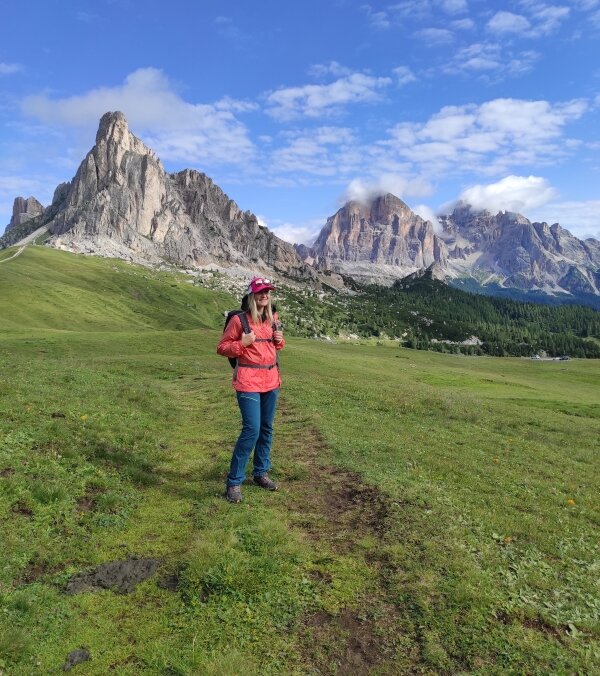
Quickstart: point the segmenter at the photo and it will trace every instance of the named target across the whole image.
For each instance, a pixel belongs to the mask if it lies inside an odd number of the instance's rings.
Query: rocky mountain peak
[[[519,212],[500,211],[494,215],[488,211],[478,211],[461,202],[450,214],[440,217],[443,229],[443,237],[449,252],[448,272],[452,275],[461,277],[467,275],[505,286],[528,290],[540,290],[550,293],[582,293],[599,294],[600,290],[598,271],[600,267],[600,249],[579,240],[557,223],[552,224],[532,222]]]
[[[98,130],[96,136],[96,144],[106,141],[112,140],[118,143],[126,140],[130,132],[125,115],[119,111],[108,112],[103,115],[100,120]]]
[[[155,153],[130,131],[125,116],[120,112],[109,112],[102,116],[96,137],[96,143],[84,159],[72,181],[57,188],[53,202],[46,214],[53,245],[67,249],[156,263],[167,260],[186,267],[215,264],[242,267],[248,270],[282,271],[293,276],[317,278],[315,273],[303,263],[292,246],[259,225],[256,216],[247,211],[243,212],[206,174],[190,169],[168,175]]]
[[[326,223],[310,251],[303,252],[305,260],[311,260],[317,268],[343,273],[365,280],[389,281],[406,275],[437,262],[444,263],[446,259],[444,243],[434,233],[432,224],[414,213],[401,199],[388,192],[367,201],[348,201]]]
[[[44,210],[43,205],[33,196],[26,198],[20,196],[15,198],[13,205],[13,211],[11,220],[6,229],[6,231],[24,223],[42,214]]]

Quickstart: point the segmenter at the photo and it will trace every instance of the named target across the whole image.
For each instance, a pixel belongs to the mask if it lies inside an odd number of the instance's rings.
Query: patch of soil
[[[560,627],[551,624],[539,617],[533,618],[525,618],[512,616],[503,610],[499,610],[495,614],[496,619],[503,624],[508,625],[515,623],[532,630],[538,631],[552,637],[561,642],[563,641],[566,631],[566,627]]]
[[[131,655],[123,659],[110,664],[108,668],[112,671],[120,671],[126,668],[129,670],[128,673],[140,673],[144,670],[145,663],[135,656]],[[137,667],[137,671],[133,671],[131,670]]]
[[[85,494],[78,499],[76,503],[76,512],[85,513],[95,511],[97,504],[97,500],[98,496],[104,493],[106,489],[98,487],[91,487],[86,490]]]
[[[314,570],[307,573],[310,578],[326,584],[331,584],[333,580],[331,574],[318,570]]]
[[[521,620],[521,624],[527,628],[541,632],[560,641],[564,638],[559,627],[552,625],[538,616],[537,618],[525,618]]]
[[[347,552],[353,549],[357,542],[367,535],[373,535],[380,539],[384,537],[386,530],[386,523],[389,513],[389,499],[374,486],[367,485],[358,473],[325,464],[322,459],[323,452],[327,449],[327,445],[316,428],[308,427],[303,431],[305,453],[297,461],[308,469],[307,478],[298,478],[294,483],[294,490],[287,503],[287,507],[295,516],[296,522],[313,539],[326,540],[336,552]],[[317,523],[311,523],[311,517],[315,518]]]
[[[51,566],[45,561],[30,561],[24,571],[22,572],[20,582],[26,584],[30,584],[37,581],[46,575],[59,572],[59,571],[64,569],[65,563],[57,566]]]
[[[332,551],[341,554],[356,551],[361,557],[365,553],[356,545],[365,538],[375,538],[380,541],[384,540],[393,511],[399,503],[393,502],[375,486],[367,484],[358,473],[326,464],[328,445],[317,429],[307,424],[302,430],[301,453],[293,457],[306,471],[288,487],[285,503],[293,523],[304,531],[308,537],[324,544]],[[375,593],[361,600],[361,616],[348,607],[336,616],[322,611],[306,617],[304,621],[305,631],[301,640],[301,650],[314,673],[360,676],[384,667],[385,660],[392,657],[393,651],[391,644],[396,632],[397,608],[384,601],[384,571],[380,569],[382,595]],[[330,585],[334,580],[328,572],[313,571],[310,576],[314,579]],[[293,416],[284,400],[280,408],[283,418]],[[376,559],[369,563],[378,568],[383,564]],[[376,620],[364,619],[370,616],[380,618]]]
[[[497,620],[501,623],[505,625],[508,625],[512,623],[512,619],[510,615],[505,611],[503,610],[498,610],[500,611],[496,611],[495,616]]]
[[[57,412],[59,411],[51,413],[51,417],[54,419],[62,419],[66,418],[66,414],[62,412]]]
[[[1,470],[0,471],[0,477],[5,478],[10,476],[15,473],[15,469],[11,467],[8,467]]]
[[[63,671],[67,671],[77,665],[90,660],[91,656],[89,652],[86,648],[80,648],[73,651],[68,655],[65,663],[62,668]]]
[[[370,674],[382,658],[382,640],[376,633],[372,621],[360,619],[356,613],[346,609],[337,617],[321,611],[309,618],[306,624],[312,645],[312,661],[318,669],[318,673],[329,673],[339,675],[348,675],[359,676]],[[324,646],[322,659],[319,659],[319,646]]]
[[[180,575],[180,571],[176,571],[166,575],[162,577],[158,580],[157,585],[159,588],[164,589],[175,592],[179,590]]]
[[[16,514],[18,514],[29,517],[33,517],[33,512],[31,508],[27,506],[23,500],[19,500],[12,506],[11,511]]]
[[[75,575],[67,582],[66,593],[73,594],[88,592],[94,592],[106,589],[122,594],[132,592],[138,584],[154,575],[160,564],[159,560],[151,558],[134,558],[126,560],[110,562],[102,564],[93,570]]]

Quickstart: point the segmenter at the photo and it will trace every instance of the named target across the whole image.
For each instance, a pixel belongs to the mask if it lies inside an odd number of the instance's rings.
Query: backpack
[[[232,310],[227,312],[223,331],[235,316],[239,316],[243,331],[243,332],[247,334],[251,332],[247,317],[248,305],[248,295],[243,296],[240,309]],[[228,358],[231,367],[234,368],[237,366],[237,359],[233,357]],[[276,307],[272,304],[272,309],[273,313],[276,312]],[[274,322],[273,328],[275,331],[276,327]]]

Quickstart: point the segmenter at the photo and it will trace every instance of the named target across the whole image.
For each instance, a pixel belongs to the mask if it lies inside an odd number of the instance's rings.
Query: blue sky
[[[208,173],[242,209],[254,211],[274,232],[291,241],[309,241],[347,197],[363,198],[381,191],[394,192],[422,215],[431,217],[460,197],[481,208],[517,210],[532,219],[561,223],[576,235],[600,237],[600,0],[486,2],[482,0],[411,0],[368,3],[350,0],[159,1],[155,0],[31,0],[27,3],[3,0],[0,49],[0,232],[10,219],[13,197],[33,195],[47,205],[58,182],[70,180],[87,151],[92,147],[99,118],[106,110],[123,110],[133,131],[155,150],[169,172],[191,167]]]

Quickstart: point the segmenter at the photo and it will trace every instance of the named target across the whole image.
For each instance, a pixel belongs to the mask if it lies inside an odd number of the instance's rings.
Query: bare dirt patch
[[[367,535],[375,536],[380,539],[384,537],[389,510],[389,499],[374,486],[366,484],[359,474],[346,469],[329,465],[322,459],[328,446],[316,427],[308,427],[302,431],[303,452],[298,461],[306,470],[305,475],[295,479],[287,506],[296,524],[302,528],[311,539],[326,540],[336,552],[347,552],[353,549],[358,541]]]
[[[157,585],[159,588],[175,592],[179,590],[180,579],[181,575],[181,570],[177,570],[162,576],[158,581]]]
[[[349,610],[345,610],[340,615],[334,616],[324,612],[319,612],[313,615],[307,623],[308,633],[313,644],[313,651],[318,652],[319,648],[326,645],[327,659],[318,671],[321,673],[329,673],[338,675],[351,674],[358,676],[371,673],[374,667],[380,662],[382,655],[380,638],[375,634],[372,622],[359,618],[357,614]]]
[[[66,590],[67,594],[76,594],[86,592],[94,592],[106,589],[122,594],[132,592],[138,584],[154,575],[160,564],[159,560],[151,558],[134,558],[126,560],[104,563],[90,571],[73,576],[67,584]]]
[[[518,624],[524,627],[544,634],[557,640],[562,643],[567,632],[567,627],[562,627],[551,624],[539,617],[533,618],[526,618],[509,615],[504,609],[496,612],[495,616],[498,621],[505,625]]]
[[[76,511],[80,513],[88,513],[96,510],[98,496],[102,495],[105,491],[105,489],[97,487],[93,487],[87,489],[84,495],[79,498],[76,502]]]
[[[46,561],[35,558],[29,561],[25,568],[21,572],[18,578],[13,582],[13,586],[17,587],[22,584],[30,584],[43,580],[62,571],[68,565],[67,561],[52,565]]]
[[[33,516],[33,511],[23,500],[19,500],[12,506],[11,510],[14,514],[18,514],[29,518]]]
[[[552,637],[560,642],[562,642],[566,633],[566,627],[561,633],[561,627],[556,626],[549,623],[539,617],[535,618],[526,618],[521,620],[521,624],[527,628],[540,632],[548,636]]]
[[[369,538],[383,541],[387,532],[391,506],[390,499],[375,486],[367,484],[358,473],[328,464],[326,460],[328,449],[327,443],[316,428],[308,424],[299,428],[298,439],[289,439],[292,445],[301,449],[294,459],[303,469],[285,489],[287,493],[285,502],[291,521],[311,539],[338,554],[355,554],[364,558],[365,552],[357,546],[360,541]],[[335,615],[320,611],[305,617],[300,650],[315,674],[350,674],[360,676],[383,668],[386,660],[392,657],[391,641],[397,617],[397,609],[385,600],[384,572],[379,559],[375,558],[368,564],[378,569],[380,582],[378,591],[366,598],[357,600],[361,613],[349,607]],[[313,571],[310,576],[328,586],[334,582],[331,574],[321,571]],[[296,417],[283,401],[280,412],[284,421]]]
[[[91,657],[89,651],[85,648],[80,648],[73,651],[68,655],[65,663],[62,668],[63,671],[68,671],[77,665],[90,660]]]

